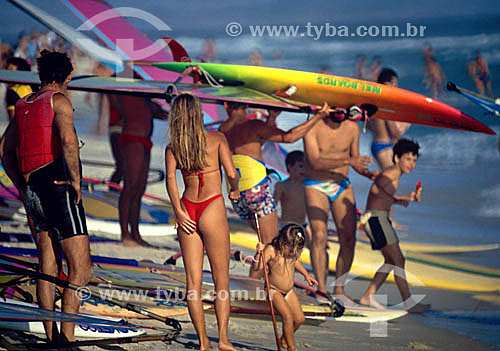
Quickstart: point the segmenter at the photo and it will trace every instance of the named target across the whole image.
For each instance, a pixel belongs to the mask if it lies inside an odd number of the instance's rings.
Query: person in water
[[[252,266],[252,271],[262,271],[265,265],[267,265],[269,274],[269,289],[274,308],[278,311],[282,319],[282,326],[283,334],[281,338],[281,347],[286,348],[290,351],[295,350],[294,333],[304,321],[304,316],[300,302],[294,290],[294,282],[295,270],[302,274],[309,285],[314,286],[317,282],[306,270],[298,260],[304,247],[305,239],[304,228],[297,224],[293,223],[289,223],[282,228],[274,239],[270,243],[266,245],[260,242],[257,245],[257,253],[254,258],[254,262]],[[265,261],[261,258],[264,257]]]
[[[170,141],[165,152],[166,174],[166,188],[171,201],[177,222],[178,236],[185,266],[188,295],[188,309],[200,343],[200,350],[210,350],[210,344],[205,325],[201,290],[204,250],[206,250],[217,295],[215,301],[217,321],[219,329],[219,350],[235,350],[227,335],[230,309],[229,290],[229,230],[224,202],[222,195],[220,165],[224,168],[230,187],[229,198],[234,201],[240,197],[238,186],[239,176],[232,161],[228,144],[224,134],[214,131],[205,131],[200,103],[197,98],[189,94],[180,94],[174,101],[171,107],[169,122],[169,133]],[[179,195],[176,173],[177,168],[182,172],[185,188],[182,199]]]
[[[468,68],[468,73],[474,81],[479,94],[484,95],[486,89],[489,97],[493,97],[491,82],[490,77],[488,64],[486,60],[481,56],[479,52],[476,52],[476,56],[474,60],[469,61],[467,68]]]

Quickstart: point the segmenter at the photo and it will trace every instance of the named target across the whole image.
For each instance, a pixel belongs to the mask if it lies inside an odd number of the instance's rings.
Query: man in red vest
[[[81,163],[79,157],[78,141],[73,122],[73,106],[65,94],[73,69],[72,65],[66,54],[44,50],[37,60],[41,87],[38,92],[25,96],[16,103],[15,114],[0,142],[0,153],[4,168],[18,190],[23,201],[28,216],[33,220],[35,228],[35,240],[39,253],[40,272],[57,277],[62,268],[61,257],[61,249],[65,256],[68,269],[68,281],[73,284],[86,285],[92,276],[89,244],[84,211],[81,199]],[[74,340],[74,323],[62,322],[60,332],[54,322],[43,322],[48,340],[55,344]],[[54,284],[38,279],[37,288],[38,302],[40,307],[51,310],[54,308]],[[65,289],[63,293],[62,312],[78,313],[80,302],[74,290]]]

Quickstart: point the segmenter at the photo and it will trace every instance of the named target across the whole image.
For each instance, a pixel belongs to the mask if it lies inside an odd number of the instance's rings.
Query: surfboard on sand
[[[437,264],[433,264],[430,261],[420,262],[418,258],[412,259],[411,254],[406,254],[406,267],[407,279],[410,285],[434,287],[453,290],[474,291],[498,291],[500,284],[500,278],[479,272],[481,269],[476,269],[474,273],[451,265],[446,266]],[[372,278],[376,271],[383,264],[383,257],[378,251],[374,251],[368,248],[358,247],[356,251],[354,260],[350,274],[356,276],[367,278]],[[250,249],[255,249],[257,242],[256,234],[240,231],[232,233],[230,238],[232,245],[243,247]],[[329,271],[335,271],[336,263],[339,247],[339,243],[329,242]],[[310,254],[308,249],[304,249],[300,258],[301,262],[310,264]],[[388,277],[389,281],[394,281],[393,272]]]
[[[370,323],[393,320],[407,315],[407,311],[395,309],[393,310],[378,310],[371,308],[364,308],[346,307],[344,314],[340,317],[332,317],[330,307],[323,305],[316,304],[302,304],[302,309],[306,318],[306,322],[314,320],[323,322],[328,321],[348,322],[359,323]],[[238,300],[236,301],[231,301],[231,314],[233,317],[248,318],[263,318],[260,316],[270,316],[270,309],[267,301],[252,301]]]
[[[100,285],[99,291],[103,296],[111,296],[127,302],[163,317],[174,317],[184,315],[188,313],[187,303],[184,301],[166,300],[164,295],[160,295],[148,294],[148,291],[133,290],[135,291],[122,289],[113,291]],[[149,318],[145,316],[123,308],[103,300],[91,296],[81,300],[80,307],[80,312],[85,313],[103,316],[138,319]],[[26,294],[32,297],[34,303],[37,303],[36,285],[16,285],[17,291],[22,290],[22,300],[26,299]],[[60,298],[56,303],[56,307],[60,308],[61,304]],[[16,298],[18,294],[13,294],[12,298]],[[206,305],[204,309],[208,309],[211,305]]]
[[[111,234],[120,235],[119,214],[118,210],[119,192],[98,190],[91,186],[83,182],[82,189],[82,197],[86,215],[87,229],[91,232],[103,232]],[[159,236],[172,235],[176,234],[172,212],[168,207],[162,206],[162,207],[143,202],[141,206],[140,220],[139,225],[144,237],[151,236]],[[26,216],[23,204],[18,200],[18,192],[0,164],[0,201],[0,217],[5,219],[26,222]]]
[[[45,334],[42,321],[58,321],[58,326],[60,321],[71,321],[75,322],[75,337],[80,338],[118,338],[128,336],[137,336],[145,334],[145,330],[133,326],[116,319],[108,319],[87,315],[79,315],[41,309],[36,304],[22,302],[10,299],[0,301],[0,328],[37,333],[38,334]]]
[[[119,214],[118,210],[119,196],[119,192],[96,190],[90,187],[82,187],[82,196],[87,219],[87,226],[90,231],[100,231],[119,235],[121,232],[119,222]],[[164,207],[162,207],[143,202],[141,205],[139,228],[143,237],[173,235],[177,234],[174,224],[174,218],[171,212],[166,211]]]
[[[306,319],[311,319],[324,321],[331,320],[343,322],[371,323],[381,321],[386,321],[398,318],[407,314],[407,311],[399,309],[378,310],[373,308],[360,306],[345,306],[344,316],[338,317],[332,317],[332,308],[328,305],[319,303],[316,299],[307,295],[304,290],[299,289],[295,289],[295,292],[298,297]],[[232,293],[231,306],[231,313],[235,316],[247,317],[258,315],[270,315],[270,310],[269,305],[266,299],[264,284],[263,280],[253,279],[243,276],[238,276],[232,275],[230,278],[230,289]],[[213,283],[210,276],[204,276],[204,283]],[[249,295],[241,294],[246,291],[251,292]]]
[[[482,244],[460,245],[438,244],[426,243],[408,242],[400,241],[401,250],[416,253],[440,253],[447,254],[480,252],[500,249],[500,243]],[[371,243],[367,240],[357,238],[356,247],[371,248]],[[335,232],[335,237],[329,236],[328,240],[331,242],[338,243],[338,239]]]
[[[126,260],[97,256],[92,257],[94,276],[90,282],[96,285],[101,284],[106,288],[108,283],[117,288],[129,288],[153,291],[161,290],[163,294],[173,292],[169,297],[169,301],[176,303],[185,295],[185,273],[183,269],[157,268],[140,267],[138,262],[134,260]],[[234,305],[233,313],[257,315],[267,315],[263,281],[241,276],[230,275],[230,281],[231,298]],[[345,319],[338,319],[342,321],[373,322],[373,321],[395,319],[407,313],[402,310],[394,310],[382,312],[372,309],[365,309],[360,310],[348,309],[349,320]],[[315,299],[308,296],[303,292],[297,291],[306,316],[328,317],[332,314],[330,307],[322,305]],[[0,253],[32,262],[36,262],[36,250],[29,249],[5,248],[0,248]],[[203,271],[202,298],[207,302],[214,302],[214,286],[210,272]],[[137,303],[156,304],[157,298],[153,297],[144,299],[140,298],[136,299]],[[152,306],[154,308],[171,308],[168,306]],[[149,309],[145,304],[144,308]],[[173,306],[174,311],[177,306]]]

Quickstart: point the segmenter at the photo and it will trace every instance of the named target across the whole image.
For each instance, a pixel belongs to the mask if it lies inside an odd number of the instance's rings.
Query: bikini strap
[[[219,172],[219,169],[214,169],[214,170],[203,172],[194,173],[188,174],[183,173],[184,176],[197,176],[199,181],[198,190],[198,199],[199,199],[201,194],[201,190],[204,185],[204,174],[212,173],[215,172]]]

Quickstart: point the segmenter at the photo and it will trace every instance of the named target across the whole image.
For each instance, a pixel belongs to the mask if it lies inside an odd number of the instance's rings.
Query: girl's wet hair
[[[271,241],[271,244],[277,252],[281,255],[286,258],[298,259],[301,252],[304,247],[305,241],[305,231],[303,227],[295,223],[289,223],[282,227],[279,232],[277,236]]]

